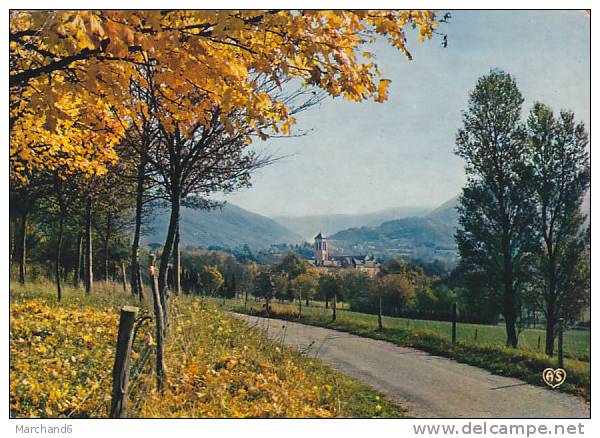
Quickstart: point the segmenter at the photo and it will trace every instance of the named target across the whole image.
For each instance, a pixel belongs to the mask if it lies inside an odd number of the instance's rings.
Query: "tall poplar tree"
[[[532,227],[534,208],[530,200],[531,194],[529,169],[525,162],[525,131],[519,120],[523,98],[513,77],[499,70],[493,70],[488,74],[480,78],[470,96],[467,110],[463,115],[463,126],[458,132],[456,139],[456,154],[465,160],[465,169],[468,179],[460,198],[459,209],[459,228],[456,237],[463,267],[472,272],[481,274],[486,284],[482,285],[488,290],[504,316],[507,334],[507,346],[517,347],[518,335],[516,327],[521,295],[530,274],[532,253],[536,250]]]
[[[563,110],[556,118],[551,109],[544,104],[536,103],[530,113],[528,120],[528,151],[533,172],[534,199],[537,211],[535,224],[541,243],[539,250],[537,295],[546,320],[546,354],[553,355],[558,322],[560,318],[575,319],[579,312],[589,301],[589,267],[587,270],[586,232],[581,207],[585,195],[590,186],[590,169],[587,134],[583,123],[576,123],[573,112]]]

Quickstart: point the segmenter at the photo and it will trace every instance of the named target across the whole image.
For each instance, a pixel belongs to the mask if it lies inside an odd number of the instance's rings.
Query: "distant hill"
[[[329,236],[330,246],[336,254],[373,254],[379,256],[397,255],[429,261],[438,258],[452,263],[456,261],[458,256],[454,237],[458,224],[458,195],[423,216],[419,217],[409,217],[385,222],[377,226],[354,227],[339,231]],[[589,224],[590,201],[589,191],[584,198],[581,211],[588,217],[585,224]]]
[[[333,234],[341,230],[363,226],[372,227],[377,226],[386,221],[414,216],[420,216],[425,214],[432,209],[429,207],[413,207],[409,206],[386,209],[370,213],[353,215],[349,214],[318,215],[294,217],[296,216],[277,216],[272,218],[289,229],[305,238],[310,242],[317,233],[322,232],[328,235]]]
[[[180,231],[182,246],[197,246],[201,247],[218,246],[229,248],[234,248],[246,244],[255,249],[267,247],[273,244],[302,242],[302,237],[269,218],[243,209],[231,203],[227,203],[223,207],[212,210],[201,210],[186,208],[182,208]],[[162,208],[155,211],[149,225],[149,231],[142,239],[143,244],[164,244],[169,220],[169,210]]]
[[[419,217],[407,217],[383,222],[377,226],[371,226],[355,227],[340,231],[329,236],[331,246],[336,253],[359,254],[373,254],[377,256],[385,256],[396,255],[429,261],[435,259],[439,259],[451,262],[456,261],[457,255],[454,237],[457,224],[457,216],[456,207],[458,198],[456,197]]]
[[[444,223],[458,225],[458,212],[457,208],[458,204],[459,196],[455,196],[455,197],[449,200],[430,212],[426,217],[444,222]]]

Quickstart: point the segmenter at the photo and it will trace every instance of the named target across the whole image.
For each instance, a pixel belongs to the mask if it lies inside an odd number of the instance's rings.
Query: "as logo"
[[[545,383],[552,388],[556,388],[565,382],[567,373],[564,369],[560,368],[555,369],[551,368],[546,368],[542,373],[542,378]]]

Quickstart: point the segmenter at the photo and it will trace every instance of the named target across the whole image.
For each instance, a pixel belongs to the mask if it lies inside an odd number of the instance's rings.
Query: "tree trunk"
[[[554,344],[556,332],[556,327],[558,320],[555,303],[553,299],[547,300],[546,325],[546,336],[545,351],[547,355],[552,357],[554,353]]]
[[[556,329],[559,317],[556,298],[556,272],[557,268],[555,255],[551,241],[546,241],[549,270],[546,280],[547,293],[544,294],[544,296],[546,307],[546,340],[545,351],[548,356],[552,357],[554,353],[554,344],[556,333]]]
[[[554,346],[556,330],[556,321],[553,316],[552,318],[548,317],[546,324],[546,334],[545,351],[548,356],[552,357],[554,353]]]
[[[15,242],[16,238],[15,233],[14,221],[9,218],[9,242],[10,246],[9,251],[9,266],[13,267],[12,266],[13,261],[15,254],[14,255],[15,246]]]
[[[82,235],[82,248],[80,256],[80,265],[79,278],[79,282],[85,284],[85,253],[85,231]]]
[[[121,263],[122,283],[125,294],[127,291],[127,273],[125,261],[122,261]]]
[[[172,196],[170,220],[165,244],[161,255],[158,279],[161,302],[164,318],[165,330],[169,323],[168,318],[168,297],[167,278],[170,258],[174,243],[176,231],[179,223],[180,205],[180,196],[179,192],[174,190]]]
[[[156,368],[157,388],[160,393],[163,390],[165,381],[166,370],[164,362],[164,338],[166,330],[164,320],[164,312],[162,308],[159,290],[159,283],[156,271],[156,263],[155,256],[152,256],[152,260],[150,270],[153,296],[154,310],[156,322]]]
[[[329,307],[329,299],[326,295],[325,300],[325,308],[328,309]]]
[[[139,295],[140,300],[143,300],[143,285],[141,279],[141,269],[139,259],[139,251],[143,212],[144,184],[146,163],[143,152],[142,154],[138,168],[136,194],[135,226],[131,254],[131,284],[132,294],[136,294]]]
[[[85,223],[85,253],[84,274],[85,290],[86,294],[92,293],[93,285],[93,275],[92,252],[92,200],[89,196],[86,202]]]
[[[299,304],[299,316],[301,316],[302,312],[302,296],[300,292],[299,294],[298,302]]]
[[[81,281],[81,268],[82,262],[81,264],[82,251],[83,237],[82,233],[79,233],[78,236],[76,250],[76,256],[74,273],[73,278],[73,283],[74,287],[79,288]]]
[[[515,292],[513,282],[512,257],[510,247],[510,241],[508,237],[508,233],[504,231],[502,240],[504,265],[503,279],[504,297],[504,312],[507,335],[507,340],[506,345],[511,347],[516,348],[518,344],[518,338],[516,330],[516,321],[517,317]]]
[[[64,220],[65,213],[64,211],[64,207],[61,206],[59,216],[59,228],[56,247],[55,260],[55,276],[57,291],[57,299],[60,303],[62,297],[61,280],[61,253],[63,236]]]
[[[173,255],[173,291],[176,296],[180,295],[181,287],[181,268],[180,264],[181,262],[179,245],[180,239],[180,228],[178,222],[177,226],[174,240]]]
[[[27,221],[28,211],[25,209],[21,211],[19,237],[18,245],[19,281],[21,284],[25,284],[26,272],[26,235]]]
[[[109,252],[110,240],[112,229],[112,215],[110,211],[107,214],[106,226],[103,252],[104,256],[104,281],[107,282],[109,281]]]
[[[516,328],[516,317],[513,312],[513,314],[505,314],[505,321],[507,336],[506,346],[509,347],[517,348],[518,342],[518,338]]]

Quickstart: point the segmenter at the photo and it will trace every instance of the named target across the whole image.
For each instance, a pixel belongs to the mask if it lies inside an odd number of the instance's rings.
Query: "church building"
[[[315,266],[325,266],[329,259],[327,245],[328,243],[326,238],[321,232],[314,238],[315,258]]]
[[[329,253],[329,244],[326,238],[321,231],[314,239],[314,246],[315,254],[314,263],[317,268],[330,268],[353,269],[359,270],[367,273],[371,276],[375,275],[379,272],[380,264],[373,256],[334,256]]]

